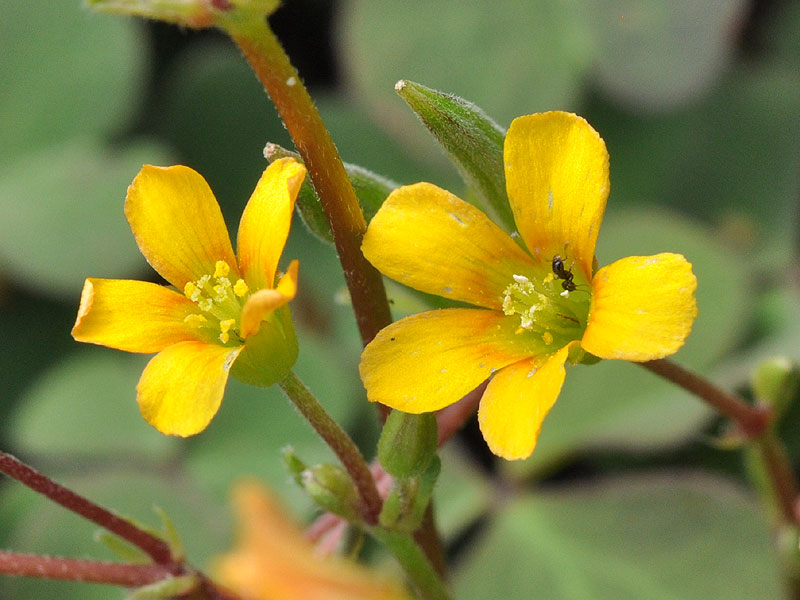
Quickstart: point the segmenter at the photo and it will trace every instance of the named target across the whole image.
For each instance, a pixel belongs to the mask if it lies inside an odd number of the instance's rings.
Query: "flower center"
[[[232,284],[229,278],[230,266],[224,261],[216,261],[214,275],[204,275],[196,281],[186,283],[184,287],[184,295],[199,307],[200,312],[188,315],[184,321],[203,331],[223,344],[228,344],[234,338],[233,342],[244,343],[239,334],[239,320],[242,308],[251,292],[242,278]]]
[[[510,316],[519,315],[520,322],[516,334],[532,333],[539,336],[546,346],[556,343],[560,347],[573,340],[581,338],[587,322],[591,295],[589,285],[572,280],[578,273],[572,274],[559,259],[556,270],[537,277],[520,274],[513,274],[513,281],[505,288],[502,305],[503,313]]]

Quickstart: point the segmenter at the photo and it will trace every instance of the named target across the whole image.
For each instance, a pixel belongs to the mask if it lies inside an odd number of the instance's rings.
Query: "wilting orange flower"
[[[604,142],[584,119],[568,113],[552,112],[516,118],[505,138],[504,157],[507,192],[522,246],[471,205],[432,184],[422,183],[394,190],[372,220],[363,243],[364,254],[382,273],[415,289],[481,307],[435,310],[408,317],[384,328],[363,352],[360,371],[369,399],[411,413],[434,411],[451,404],[491,377],[480,403],[478,424],[493,453],[509,459],[525,458],[533,452],[543,419],[558,397],[565,375],[565,361],[578,362],[590,354],[600,358],[647,361],[673,354],[683,345],[697,314],[695,297],[696,279],[686,258],[675,253],[629,257],[597,270],[594,251],[609,191],[608,156]]]
[[[313,546],[288,517],[266,488],[255,482],[243,482],[234,489],[233,500],[239,523],[238,549],[218,560],[214,569],[217,580],[247,600],[411,600],[399,585],[368,570],[364,567],[338,557],[322,557],[315,554]]]
[[[218,410],[229,373],[250,384],[268,386],[284,377],[297,359],[297,342],[287,304],[296,294],[298,262],[294,260],[275,286],[277,267],[289,231],[295,199],[306,172],[304,166],[291,159],[281,159],[266,168],[243,213],[239,229],[237,262],[219,206],[204,178],[186,166],[160,167],[144,166],[129,188],[124,210],[140,250],[152,267],[175,288],[128,280],[86,279],[77,320],[72,332],[74,339],[132,352],[158,353],[145,368],[137,387],[140,410],[147,421],[163,433],[185,436],[203,431]]]

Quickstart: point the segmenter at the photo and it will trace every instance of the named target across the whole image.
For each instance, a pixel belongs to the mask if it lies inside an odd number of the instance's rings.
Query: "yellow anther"
[[[551,272],[544,277],[543,281],[545,284],[549,283],[555,279],[555,277],[553,273]]]
[[[202,310],[207,312],[211,310],[213,306],[213,302],[210,298],[200,297],[197,301],[198,305]]]
[[[189,299],[193,301],[197,300],[195,296],[199,295],[200,291],[194,282],[187,282],[184,287],[184,295]]]
[[[238,297],[243,297],[248,293],[249,289],[246,283],[243,279],[239,279],[233,287],[234,294]]]
[[[226,319],[219,322],[220,329],[222,333],[226,333],[235,325],[236,321],[235,319]]]
[[[227,277],[230,271],[230,266],[225,261],[219,260],[221,261],[216,261],[215,265],[214,278]]]
[[[229,334],[227,333],[220,333],[219,338],[220,342],[224,344],[228,342],[230,338]]]
[[[204,315],[197,313],[193,313],[195,314],[190,314],[185,317],[184,321],[188,324],[197,327],[208,321]]]
[[[553,335],[548,331],[547,331],[543,333],[542,338],[546,345],[549,345],[553,343]]]

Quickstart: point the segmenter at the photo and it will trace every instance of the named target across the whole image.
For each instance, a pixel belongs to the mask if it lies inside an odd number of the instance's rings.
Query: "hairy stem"
[[[330,225],[347,284],[361,337],[364,344],[372,340],[379,330],[392,321],[380,273],[363,257],[360,247],[367,226],[361,209],[338,152],[311,98],[275,35],[263,20],[231,23],[227,28],[228,33],[240,48],[276,107],[306,166]]]
[[[360,451],[349,436],[341,427],[325,410],[310,391],[292,371],[278,385],[325,442],[332,449],[352,478],[361,498],[363,519],[370,524],[376,524],[382,503],[376,487],[375,481],[367,463]]]
[[[104,508],[64,487],[10,455],[0,451],[0,472],[4,473],[69,510],[102,527],[139,548],[151,557],[156,564],[173,564],[173,558],[169,547],[164,541],[141,529],[127,520],[123,519]]]

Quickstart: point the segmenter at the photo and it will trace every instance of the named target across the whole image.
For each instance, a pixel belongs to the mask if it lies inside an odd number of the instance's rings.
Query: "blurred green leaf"
[[[454,579],[455,596],[462,599],[506,598],[510,600],[535,598],[558,598],[562,600],[596,600],[630,598],[641,600],[683,600],[777,598],[781,595],[776,557],[770,547],[770,530],[752,501],[723,480],[677,474],[673,476],[608,481],[587,488],[519,498],[504,507],[460,565]]]
[[[160,459],[164,460],[177,450],[178,439],[161,434],[146,423],[140,415],[136,401],[136,384],[149,357],[124,353],[108,349],[87,348],[56,365],[43,375],[22,397],[16,411],[10,418],[9,432],[12,443],[22,453],[53,458],[62,457],[90,457],[96,461],[140,461],[149,464]]]
[[[0,48],[3,58],[0,62],[0,133],[0,163],[23,151],[60,142],[76,135],[99,136],[118,132],[130,119],[139,107],[132,101],[141,91],[146,54],[140,29],[135,22],[81,11],[78,2],[61,2],[45,3],[14,0],[3,3],[3,18],[0,22]]]
[[[394,83],[401,79],[408,79],[445,92],[454,93],[477,104],[502,125],[507,125],[516,116],[549,109],[575,107],[581,94],[581,82],[591,62],[592,41],[581,14],[584,5],[572,0],[541,0],[534,5],[524,0],[503,3],[448,1],[415,3],[395,0],[380,3],[367,0],[355,0],[345,4],[340,20],[343,25],[342,48],[355,84],[355,92],[380,119],[382,124],[399,138],[412,139],[419,146],[426,135],[403,106],[392,100]]]
[[[210,44],[191,48],[179,56],[165,75],[165,85],[159,92],[161,107],[155,121],[159,133],[172,143],[178,152],[182,163],[192,167],[206,178],[220,203],[227,222],[234,233],[244,207],[267,163],[263,156],[263,148],[268,141],[288,146],[290,140],[267,96],[247,64],[233,47]]]
[[[439,450],[442,466],[434,493],[435,511],[438,528],[446,538],[453,538],[491,508],[493,504],[493,489],[492,484],[485,474],[478,470],[474,464],[468,461],[458,447],[452,441]]]
[[[611,97],[635,110],[664,110],[697,98],[707,93],[734,59],[735,33],[745,15],[746,4],[745,0],[714,0],[700,4],[692,0],[674,0],[668,3],[657,0],[604,0],[586,5],[592,33],[598,41],[594,72],[598,83]]]
[[[144,163],[166,163],[166,154],[161,146],[148,142],[135,143],[118,150],[108,149],[86,138],[75,139],[66,143],[29,153],[18,161],[6,164],[0,175],[0,263],[21,283],[40,292],[78,299],[85,277],[122,277],[134,275],[146,264],[137,247],[123,213],[123,205],[127,187]]]

